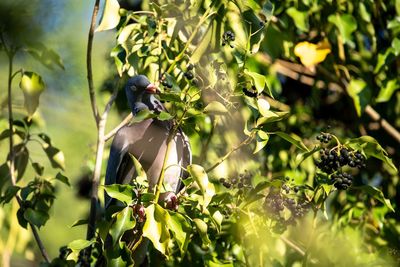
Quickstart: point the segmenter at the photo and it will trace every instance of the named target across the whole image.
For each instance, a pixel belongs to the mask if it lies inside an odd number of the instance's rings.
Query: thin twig
[[[107,141],[115,135],[121,128],[125,126],[131,121],[133,117],[132,113],[129,113],[121,123],[104,136],[104,141]]]
[[[14,129],[13,124],[12,100],[11,89],[12,91],[12,81],[14,76],[12,72],[13,72],[13,59],[16,51],[12,49],[5,48],[9,61],[8,87],[8,111],[9,129],[10,133],[9,137],[10,165],[9,163],[10,179],[13,186],[16,186],[15,166],[14,167],[15,158],[13,138]],[[32,230],[35,240],[44,259],[48,263],[50,263],[50,259],[48,255],[41,239],[36,228],[33,224],[29,222],[29,224]],[[15,196],[20,207],[22,207],[22,199],[17,195]],[[2,34],[1,37],[4,47],[6,47]]]
[[[92,62],[92,51],[94,32],[95,27],[96,23],[96,20],[99,9],[99,4],[100,0],[96,0],[94,6],[91,21],[88,37],[87,53],[86,57],[87,69],[87,76],[89,91],[91,106],[93,114],[94,117],[96,122],[96,126],[99,127],[99,120],[100,120],[98,108],[97,108],[95,92],[93,83]]]
[[[238,145],[230,150],[212,166],[206,170],[207,173],[213,170],[217,167],[223,162],[233,153],[239,149],[243,146],[248,144],[253,140],[254,136],[253,134],[252,134]]]

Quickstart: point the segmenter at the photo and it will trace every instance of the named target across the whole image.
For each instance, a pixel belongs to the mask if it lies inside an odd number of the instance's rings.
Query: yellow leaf
[[[313,66],[319,63],[324,61],[326,57],[331,51],[330,45],[328,41],[326,40],[325,40],[317,44],[315,44],[307,42],[301,42],[296,45],[294,49],[294,51],[295,55],[299,57],[301,62],[304,66],[309,67]]]

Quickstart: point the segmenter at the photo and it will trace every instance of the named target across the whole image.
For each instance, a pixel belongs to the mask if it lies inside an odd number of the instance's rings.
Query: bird
[[[184,187],[181,179],[188,176],[185,168],[192,163],[192,155],[189,142],[187,137],[180,128],[171,140],[169,154],[166,155],[168,137],[174,126],[172,120],[165,120],[161,121],[156,118],[149,118],[139,122],[130,124],[123,127],[119,130],[114,137],[110,150],[105,179],[105,185],[118,184],[130,184],[135,176],[135,167],[129,154],[135,157],[142,166],[147,176],[149,188],[149,192],[152,192],[157,184],[162,169],[165,156],[167,156],[164,177],[164,188],[171,190],[161,194],[159,200],[165,202],[165,206],[172,209],[177,209],[177,201],[176,194]],[[158,92],[158,88],[143,75],[137,75],[128,79],[125,88],[126,97],[133,116],[137,115],[142,110],[147,109],[156,114],[166,110],[163,105],[155,96]],[[109,206],[112,200],[106,193],[105,200],[105,207]]]

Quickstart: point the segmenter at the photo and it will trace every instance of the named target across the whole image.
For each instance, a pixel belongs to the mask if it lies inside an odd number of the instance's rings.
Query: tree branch
[[[12,101],[12,97],[11,93],[12,89],[12,81],[14,76],[13,73],[13,59],[16,52],[11,48],[6,50],[9,61],[8,87],[8,113],[9,129],[10,133],[9,138],[9,147],[10,159],[9,168],[11,184],[14,186],[16,185],[15,166],[14,167],[15,158],[13,137],[14,129],[13,122]],[[29,222],[29,224],[32,230],[35,240],[44,259],[48,263],[50,263],[50,259],[46,251],[42,241],[35,226]],[[22,199],[17,195],[15,196],[20,207],[22,207]],[[1,37],[4,47],[5,45],[4,40],[2,34]]]
[[[99,4],[100,0],[96,0],[94,6],[91,21],[90,27],[88,35],[87,53],[86,57],[87,71],[87,76],[89,92],[92,111],[95,119],[97,128],[99,127],[99,121],[100,119],[98,109],[96,103],[96,99],[93,82],[92,65],[92,50],[94,33],[94,29],[96,24],[96,20],[99,8]]]
[[[122,122],[113,129],[107,134],[104,137],[104,141],[107,141],[115,135],[120,129],[126,125],[131,121],[133,117],[132,113],[129,113]]]

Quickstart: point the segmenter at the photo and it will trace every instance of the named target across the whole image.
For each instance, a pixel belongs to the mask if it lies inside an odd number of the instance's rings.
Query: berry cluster
[[[317,163],[317,167],[323,171],[329,174],[338,171],[342,167],[346,165],[350,167],[355,168],[356,167],[360,169],[366,166],[364,156],[360,152],[356,151],[350,151],[346,148],[342,147],[338,152],[336,148],[330,150],[326,148],[320,150],[320,162]]]
[[[333,174],[332,177],[334,184],[335,187],[340,190],[344,190],[348,189],[351,185],[353,180],[353,176],[352,175],[345,172],[341,173]]]
[[[253,85],[250,90],[245,87],[242,90],[245,95],[249,97],[255,98],[259,95],[258,94],[256,87]]]
[[[322,143],[326,143],[326,144],[330,142],[332,138],[332,135],[328,133],[321,133],[320,135],[316,135],[318,136],[316,137],[318,141],[320,141]]]
[[[277,233],[281,233],[286,230],[288,225],[295,225],[297,219],[303,217],[309,208],[309,203],[294,199],[287,196],[276,190],[272,190],[265,198],[263,206],[268,215],[275,223],[273,229],[273,231]],[[290,188],[288,185],[284,184],[281,190],[288,194],[292,189],[295,192],[299,191],[297,187]],[[283,212],[286,208],[291,213],[290,217],[285,219]]]
[[[186,68],[187,70],[188,71],[184,72],[184,77],[189,80],[192,80],[194,77],[194,75],[192,71],[194,69],[194,65],[191,63],[189,63]]]
[[[165,80],[162,80],[161,84],[165,87],[169,88],[170,90],[173,86],[172,83],[164,79]]]
[[[245,171],[245,172],[238,175],[238,178],[236,178],[236,177],[229,180],[228,180],[224,178],[220,178],[219,181],[223,186],[229,189],[230,188],[236,188],[240,190],[242,190],[238,193],[240,194],[244,188],[250,188],[252,187],[251,182],[251,177],[252,177],[251,173],[246,170]]]
[[[233,48],[233,45],[230,43],[233,41],[235,41],[235,34],[231,31],[226,31],[225,33],[224,31],[223,37],[222,46],[226,46],[224,45],[229,44],[230,47]]]

